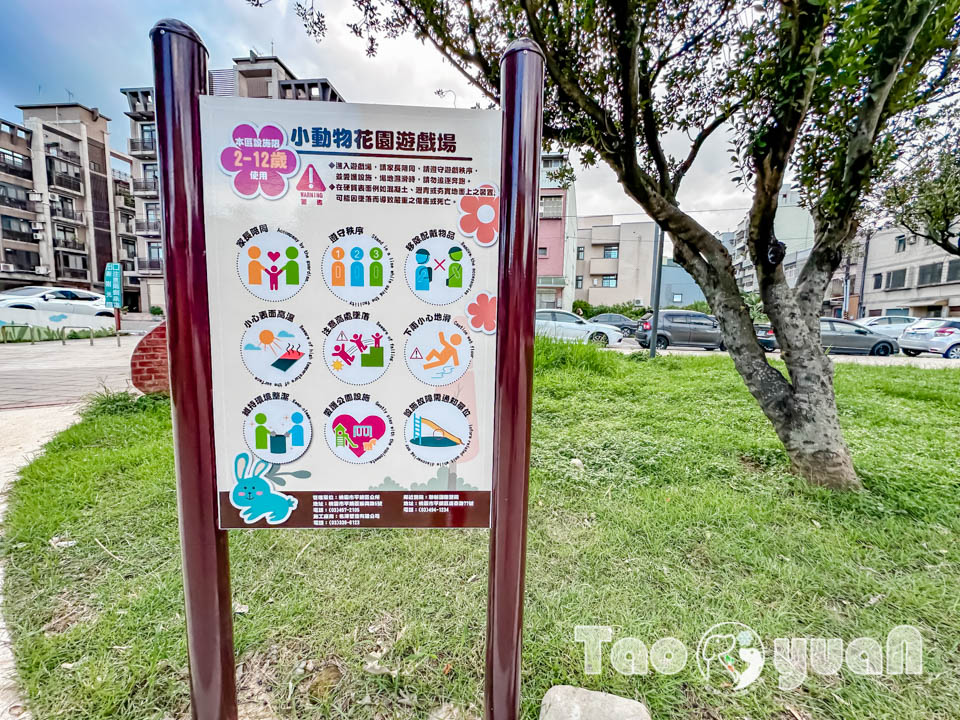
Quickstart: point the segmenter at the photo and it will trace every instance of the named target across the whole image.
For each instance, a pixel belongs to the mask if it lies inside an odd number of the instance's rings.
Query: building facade
[[[132,168],[130,177],[124,178],[117,172],[116,177],[123,201],[119,206],[123,218],[120,251],[120,258],[126,270],[125,281],[129,278],[131,295],[136,292],[136,302],[144,312],[152,307],[165,308],[163,243],[161,235],[161,226],[154,93],[151,87],[121,88],[128,101],[127,115],[130,121],[129,155]],[[208,88],[211,95],[257,98],[344,102],[342,96],[326,78],[298,79],[277,56],[260,56],[252,51],[248,57],[234,58],[232,68],[208,71]]]
[[[584,300],[593,305],[611,305],[627,303],[639,306],[650,306],[652,302],[652,290],[655,266],[654,223],[650,221],[615,224],[611,215],[582,217],[578,219],[578,238],[575,282],[576,299]],[[674,305],[683,306],[705,299],[698,285],[686,271],[672,260],[672,244],[668,236],[664,235],[664,258],[661,276],[660,306],[664,307]]]
[[[567,186],[550,177],[552,172],[558,170],[569,163],[568,153],[564,152],[548,152],[541,155],[540,200],[537,257],[537,308],[556,308],[571,311],[575,293],[574,281],[575,277],[577,234],[577,212],[575,186],[571,181]]]
[[[774,236],[786,246],[786,256],[783,262],[784,271],[790,284],[794,283],[797,275],[814,243],[814,233],[813,218],[809,211],[800,205],[801,198],[798,190],[785,185],[781,189],[777,210],[774,220]],[[749,215],[746,215],[739,223],[733,235],[731,254],[737,283],[743,292],[757,292],[758,288],[756,274],[747,243],[747,237],[749,225]]]
[[[102,291],[105,266],[116,259],[117,221],[111,164],[119,154],[111,149],[108,128],[109,119],[97,110],[77,103],[18,105],[23,114],[22,125],[0,120],[0,204],[3,263],[0,267],[0,289],[28,284],[72,286]]]
[[[905,315],[920,317],[960,317],[960,258],[947,252],[938,246],[901,228],[891,228],[880,231],[863,243],[862,260],[862,287],[860,301],[860,316]]]

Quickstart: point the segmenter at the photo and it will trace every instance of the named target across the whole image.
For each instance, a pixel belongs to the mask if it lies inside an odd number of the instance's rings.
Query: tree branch
[[[672,181],[673,188],[677,188],[682,179],[692,166],[700,150],[707,139],[728,120],[742,105],[742,101],[737,101],[725,111],[717,116],[701,129],[693,141],[690,150],[675,172]]]

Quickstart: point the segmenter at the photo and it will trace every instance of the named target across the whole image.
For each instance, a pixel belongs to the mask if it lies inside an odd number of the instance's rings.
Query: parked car
[[[85,314],[112,317],[115,312],[105,306],[105,299],[103,295],[75,288],[48,286],[25,286],[0,291],[0,308],[37,310],[45,312]]]
[[[896,340],[871,329],[862,326],[854,322],[830,317],[822,317],[820,320],[821,344],[827,352],[835,354],[865,354],[881,356],[887,356],[899,352],[899,347]]]
[[[905,354],[915,356],[923,352],[937,353],[948,359],[960,359],[960,318],[928,318],[921,320],[906,329],[899,339],[900,346]]]
[[[857,324],[885,335],[896,338],[910,325],[916,322],[919,318],[911,316],[889,315],[884,316],[866,317],[855,321]]]
[[[766,352],[771,352],[779,348],[775,333],[770,324],[755,324],[754,327],[758,343],[763,347]]]
[[[703,313],[681,310],[661,310],[659,315],[656,344],[657,349],[664,349],[670,346],[686,346],[701,347],[708,350],[723,349],[724,345],[720,328],[716,319]],[[642,347],[649,347],[653,312],[649,312],[641,318],[636,337]]]
[[[535,330],[537,334],[560,340],[572,342],[593,342],[603,346],[622,343],[623,335],[615,326],[598,323],[590,323],[573,313],[557,310],[542,309],[535,312]]]
[[[622,332],[624,336],[634,336],[639,326],[639,321],[618,313],[602,313],[588,319],[588,323],[597,323],[615,326]]]

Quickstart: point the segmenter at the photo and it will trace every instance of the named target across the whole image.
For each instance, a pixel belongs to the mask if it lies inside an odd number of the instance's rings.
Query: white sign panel
[[[491,486],[499,236],[500,112],[313,102],[201,97],[204,193],[216,453],[221,527],[487,527]]]

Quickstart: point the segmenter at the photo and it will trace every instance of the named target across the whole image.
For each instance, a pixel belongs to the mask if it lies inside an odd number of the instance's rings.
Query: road
[[[119,390],[132,389],[130,382],[130,357],[141,336],[121,336],[121,346],[117,346],[116,337],[96,338],[92,347],[88,339],[68,341],[65,346],[58,342],[0,344],[0,410],[75,403],[102,389]]]
[[[882,357],[855,355],[830,355],[834,362],[881,366],[909,366],[927,369],[934,369],[947,368],[960,369],[960,362],[929,354],[913,357],[898,354],[893,356]],[[700,356],[718,355],[718,351],[710,351],[694,348],[668,348],[664,350],[658,350],[657,355]],[[638,342],[632,338],[625,338],[622,343],[609,349],[624,353],[630,353],[639,351],[650,352],[645,348],[641,348]],[[770,353],[770,358],[779,358],[779,352]]]

